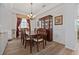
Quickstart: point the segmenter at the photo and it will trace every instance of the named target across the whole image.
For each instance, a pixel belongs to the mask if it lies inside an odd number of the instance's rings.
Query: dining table
[[[32,48],[34,43],[33,40],[35,37],[36,39],[37,33],[33,32],[32,33],[31,32],[29,36],[30,38],[30,53],[32,53]]]

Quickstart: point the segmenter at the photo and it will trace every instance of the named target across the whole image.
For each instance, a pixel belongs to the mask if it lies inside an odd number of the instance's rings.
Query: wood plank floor
[[[25,48],[27,49],[25,49],[20,40],[21,39],[15,39],[13,40],[8,42],[8,44],[4,52],[4,55],[72,55],[79,54],[79,51],[73,51],[68,49],[63,46],[65,45],[62,45],[56,42],[47,42],[47,45],[44,50],[42,47],[42,43],[40,46],[40,52],[37,52],[36,47],[35,45],[33,48],[33,53],[31,54],[30,52],[29,45]]]

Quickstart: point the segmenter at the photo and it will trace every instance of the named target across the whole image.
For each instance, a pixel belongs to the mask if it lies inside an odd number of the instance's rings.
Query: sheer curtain
[[[19,27],[22,29],[26,29],[26,34],[29,34],[29,28],[30,24],[28,23],[30,23],[28,19],[24,18],[23,17],[21,23]]]
[[[19,28],[18,28],[21,22],[22,18],[17,18],[17,25],[16,36],[17,38],[19,35]]]
[[[28,19],[26,19],[28,24],[28,28],[26,29],[29,34],[30,31],[30,20]]]

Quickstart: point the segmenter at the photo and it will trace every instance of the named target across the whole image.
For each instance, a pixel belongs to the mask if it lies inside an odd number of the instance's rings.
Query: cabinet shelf
[[[41,20],[41,28],[45,28],[47,31],[47,41],[52,41],[53,39],[52,35],[53,37],[53,16],[49,15],[47,16],[45,16],[39,19],[40,22]]]

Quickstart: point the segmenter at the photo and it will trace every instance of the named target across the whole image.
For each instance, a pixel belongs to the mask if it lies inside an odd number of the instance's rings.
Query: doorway
[[[30,29],[30,20],[26,18],[17,18],[17,24],[16,29],[17,27],[16,34],[16,38],[19,38],[21,35],[21,29],[24,28],[26,29],[26,33],[29,34],[29,29],[30,31],[29,27]]]

